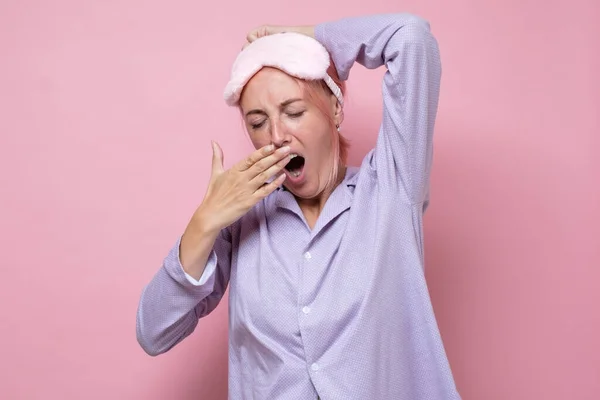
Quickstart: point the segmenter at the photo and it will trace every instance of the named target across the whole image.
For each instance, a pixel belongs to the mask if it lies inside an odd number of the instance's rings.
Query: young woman
[[[167,351],[193,332],[199,319],[213,311],[229,285],[229,399],[344,399],[405,400],[459,399],[431,305],[424,276],[423,215],[429,201],[429,178],[432,161],[432,141],[440,85],[441,67],[437,43],[426,21],[409,13],[346,18],[313,26],[290,27],[264,26],[249,32],[246,45],[236,60],[224,95],[228,104],[239,108],[256,151],[227,171],[223,169],[221,148],[213,143],[213,169],[207,193],[186,228],[141,296],[137,322],[138,341],[147,353],[156,355]],[[360,167],[346,166],[347,142],[338,131],[343,121],[344,83],[354,62],[371,69],[386,66],[383,82],[383,115],[376,146],[365,157]]]

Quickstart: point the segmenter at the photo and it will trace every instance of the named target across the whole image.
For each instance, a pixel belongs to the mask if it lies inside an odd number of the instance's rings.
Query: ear
[[[342,125],[342,123],[344,119],[344,114],[342,105],[339,102],[336,97],[332,94],[331,97],[332,114],[334,117],[335,124],[338,126]]]

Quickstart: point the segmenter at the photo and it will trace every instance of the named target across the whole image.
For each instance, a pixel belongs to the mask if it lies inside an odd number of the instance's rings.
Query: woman
[[[215,309],[229,284],[229,399],[371,399],[382,400],[459,399],[435,320],[424,277],[422,216],[428,204],[433,132],[438,100],[441,70],[438,48],[427,22],[409,13],[348,18],[311,27],[261,27],[248,34],[248,43],[235,62],[225,94],[226,103],[239,107],[256,151],[225,172],[221,148],[213,143],[212,176],[204,199],[156,275],[143,291],[138,312],[137,329],[139,343],[151,356],[165,352],[191,334],[200,319]],[[338,131],[343,121],[343,83],[355,61],[370,69],[385,65],[387,69],[383,81],[383,118],[375,149],[368,153],[359,168],[345,166],[346,142]]]

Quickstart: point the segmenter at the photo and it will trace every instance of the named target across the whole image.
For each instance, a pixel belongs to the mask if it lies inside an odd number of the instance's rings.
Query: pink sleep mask
[[[343,97],[340,89],[327,73],[330,63],[330,57],[325,47],[316,40],[306,35],[289,32],[265,36],[254,41],[239,53],[233,65],[230,80],[227,84],[224,93],[224,99],[228,105],[233,106],[238,104],[242,90],[249,80],[263,67],[271,67],[279,69],[294,77],[307,80],[324,80],[341,105],[343,105]]]

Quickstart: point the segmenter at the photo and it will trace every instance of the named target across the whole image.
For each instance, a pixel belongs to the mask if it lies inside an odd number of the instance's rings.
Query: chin
[[[284,184],[286,190],[293,194],[296,197],[304,199],[309,199],[313,197],[315,196],[310,194],[315,192],[313,192],[304,187],[301,188],[295,187],[292,185],[288,185]]]
[[[326,177],[302,165],[301,167],[292,171],[285,170],[286,175],[286,179],[283,184],[284,187],[296,197],[307,200],[315,199],[322,195],[326,188],[320,184],[326,182]]]
[[[288,191],[292,193],[295,197],[306,200],[311,200],[317,198],[325,191],[317,185],[307,180],[300,185],[286,184],[284,182],[284,185]]]

